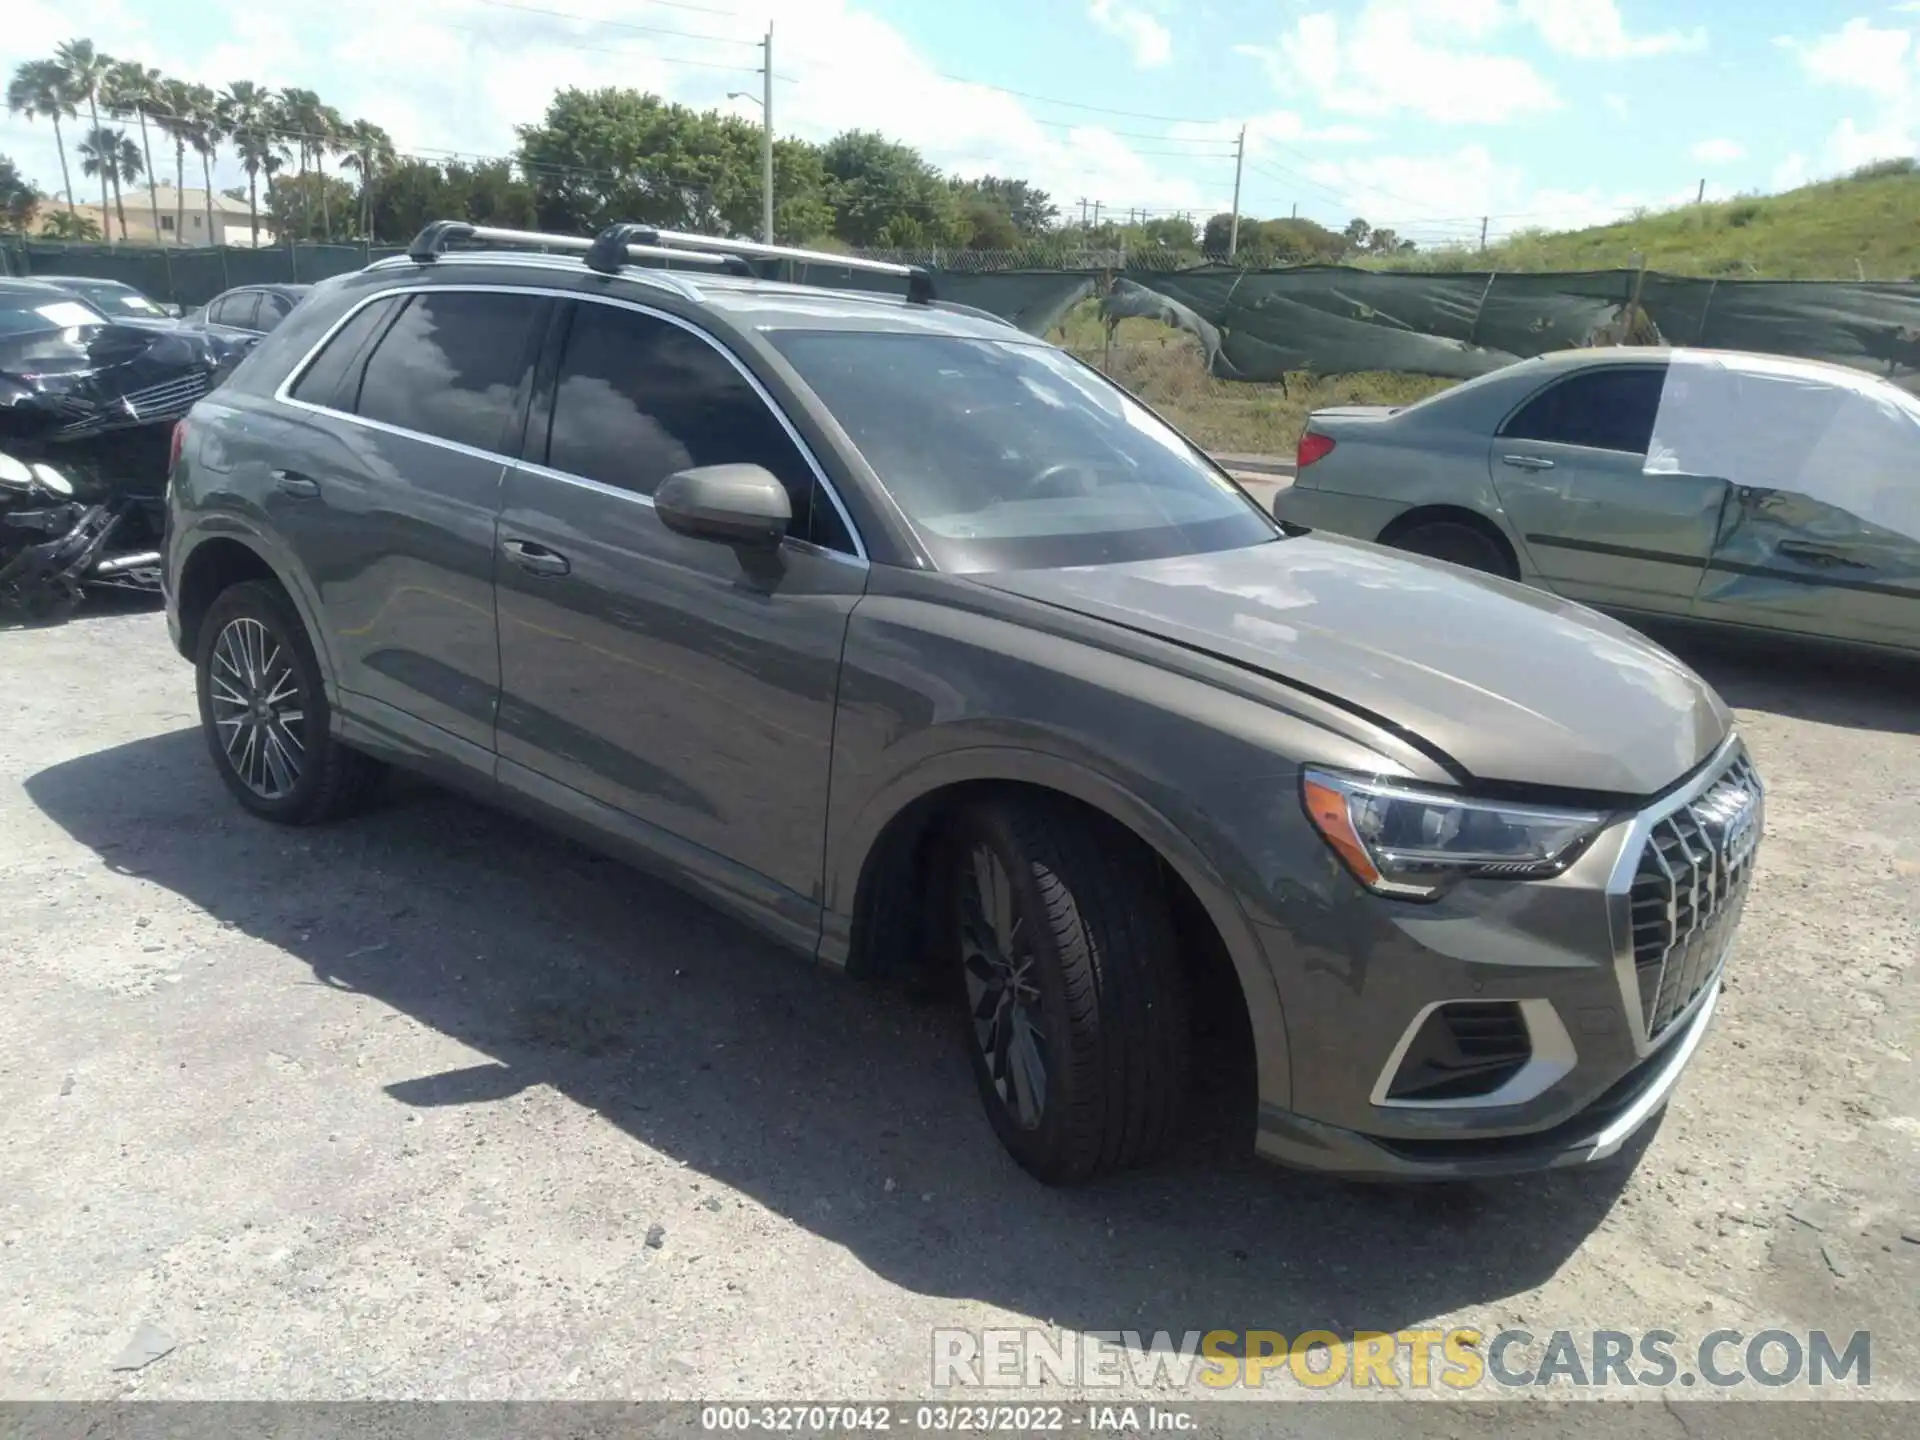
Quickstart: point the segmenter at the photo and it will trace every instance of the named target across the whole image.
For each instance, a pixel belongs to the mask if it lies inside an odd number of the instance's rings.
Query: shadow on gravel
[[[1214,1121],[1160,1168],[1070,1193],[1045,1190],[1006,1159],[983,1119],[953,1015],[806,965],[700,904],[619,864],[452,796],[402,781],[382,809],[337,827],[289,832],[244,817],[216,782],[197,731],[182,730],[75,759],[35,774],[25,788],[41,810],[117,869],[159,884],[309,966],[315,983],[364,993],[490,1057],[490,1062],[388,1086],[393,1102],[412,1107],[487,1105],[544,1083],[605,1116],[642,1144],[742,1192],[850,1252],[885,1279],[924,1295],[973,1298],[1076,1330],[1391,1329],[1542,1285],[1609,1213],[1638,1150],[1594,1171],[1472,1186],[1365,1188],[1283,1171],[1253,1160],[1241,1111],[1213,1104]]]
[[[1648,634],[1704,676],[1733,708],[1757,710],[1821,724],[1894,733],[1920,734],[1920,663],[1897,657],[1865,656],[1773,636],[1732,637],[1651,624],[1644,627]]]

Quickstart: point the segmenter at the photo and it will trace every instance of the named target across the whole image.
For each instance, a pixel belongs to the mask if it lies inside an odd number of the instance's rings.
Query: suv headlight
[[[1376,894],[1413,899],[1434,898],[1454,882],[1464,878],[1537,879],[1562,873],[1610,819],[1603,813],[1480,800],[1443,790],[1428,790],[1399,783],[1307,770],[1302,773],[1302,801],[1309,820],[1354,877]]]

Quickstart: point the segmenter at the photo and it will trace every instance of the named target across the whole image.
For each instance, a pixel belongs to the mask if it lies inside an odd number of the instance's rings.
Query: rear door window
[[[215,324],[247,329],[255,328],[255,318],[259,292],[241,291],[222,296],[216,301],[209,314],[210,321]]]
[[[495,454],[509,454],[519,449],[519,432],[536,356],[536,326],[547,302],[540,296],[503,292],[429,291],[416,292],[376,345],[364,368],[356,413],[373,420]]]
[[[363,306],[328,340],[288,392],[295,401],[352,411],[357,404],[359,371],[370,341],[377,336],[403,301],[402,297],[388,297]]]
[[[291,302],[284,297],[270,292],[263,292],[260,299],[256,325],[263,332],[270,332],[289,314],[292,307]]]
[[[1552,384],[1522,405],[1500,430],[1503,437],[1642,455],[1647,453],[1666,375],[1666,366],[1637,365],[1583,371]]]
[[[558,367],[546,466],[646,496],[678,469],[729,463],[762,465],[788,488],[793,517],[790,535],[849,553],[854,548],[829,499],[818,493],[812,468],[775,413],[739,369],[709,342],[681,326],[640,312],[598,303],[577,303]]]

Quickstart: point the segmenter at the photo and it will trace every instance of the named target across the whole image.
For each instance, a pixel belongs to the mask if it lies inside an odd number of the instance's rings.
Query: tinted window
[[[398,298],[387,298],[365,306],[354,314],[331,338],[289,391],[292,397],[312,404],[352,409],[352,394],[341,400],[341,383],[350,373],[357,379],[359,362],[363,357],[369,340],[379,332],[401,302]]]
[[[209,315],[210,321],[215,324],[249,329],[253,328],[258,296],[257,292],[246,291],[232,293],[222,297],[215,302]]]
[[[944,570],[977,571],[1099,564],[1203,553],[1273,541],[1279,532],[1261,510],[1178,435],[1089,367],[1045,343],[945,335],[847,332],[772,332],[771,339],[846,430]]]
[[[291,311],[291,302],[284,297],[268,292],[262,293],[256,324],[263,331],[272,331]]]
[[[773,412],[731,362],[705,340],[672,323],[629,310],[593,303],[576,306],[558,373],[547,464],[553,468],[647,495],[675,470],[724,463],[759,463],[780,479],[789,491],[794,517],[791,534],[850,551],[823,496],[818,524],[812,514],[816,491],[811,470]]]
[[[365,417],[484,450],[501,452],[518,447],[507,443],[508,429],[518,414],[533,358],[531,340],[543,303],[539,297],[507,293],[425,292],[413,297],[376,346],[364,369],[356,410]]]
[[[1532,398],[1508,421],[1501,434],[1512,437],[1644,455],[1648,448],[1666,374],[1665,367],[1638,366],[1592,370],[1566,378]]]

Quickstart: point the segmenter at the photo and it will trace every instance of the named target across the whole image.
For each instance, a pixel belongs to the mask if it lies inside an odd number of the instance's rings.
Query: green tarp
[[[1029,333],[1047,335],[1079,301],[1111,288],[1114,315],[1147,315],[1196,334],[1216,376],[1247,381],[1274,381],[1295,370],[1326,374],[1386,370],[1467,379],[1523,357],[1575,346],[1632,341],[1757,351],[1834,361],[1913,383],[1920,374],[1920,283],[1712,280],[1612,271],[1548,274],[1398,273],[1329,266],[1260,270],[1207,266],[1179,271],[966,270],[936,272],[936,294],[1009,319]],[[160,300],[195,306],[234,285],[272,281],[311,281],[358,268],[399,248],[312,244],[270,249],[159,249],[0,239],[0,268],[11,274],[68,273],[124,280]],[[812,265],[798,275],[803,282],[891,289],[895,280]]]

